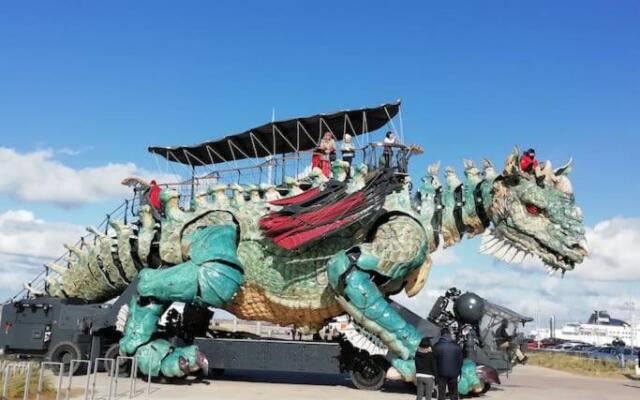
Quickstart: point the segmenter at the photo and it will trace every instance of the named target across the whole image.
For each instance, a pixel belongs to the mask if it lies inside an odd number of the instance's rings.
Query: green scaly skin
[[[203,362],[195,348],[172,348],[162,339],[151,340],[159,314],[173,301],[225,307],[250,320],[255,304],[236,295],[251,288],[259,290],[268,306],[303,315],[292,321],[287,312],[275,313],[270,320],[284,325],[294,323],[312,330],[321,326],[326,318],[346,312],[383,342],[392,354],[392,365],[406,381],[414,378],[413,355],[420,339],[417,331],[389,307],[387,296],[402,290],[410,276],[421,268],[430,268],[429,255],[442,243],[446,247],[456,244],[465,235],[470,237],[490,230],[483,243],[483,250],[504,259],[519,259],[524,252],[536,255],[553,270],[570,270],[586,256],[581,214],[568,187],[567,168],[557,174],[548,173],[544,188],[512,166],[517,164],[517,152],[510,156],[504,174],[498,177],[491,163],[484,161],[482,174],[470,161],[465,161],[465,180],[460,182],[452,169],[447,169],[444,188],[440,183],[437,166],[431,166],[419,189],[420,200],[414,201],[408,185],[387,197],[383,208],[392,216],[371,231],[369,226],[356,225],[294,252],[285,252],[263,236],[257,222],[270,211],[270,206],[250,187],[251,199],[243,202],[240,187],[233,187],[233,202],[221,197],[221,187],[196,197],[192,211],[184,212],[177,207],[177,193],[162,191],[165,218],[156,224],[147,205],[141,209],[139,230],[114,222],[117,248],[130,246],[130,251],[118,250],[118,260],[127,269],[123,281],[131,282],[133,265],[138,270],[146,268],[140,275],[139,297],[134,298],[121,346],[125,352],[139,357],[141,371],[178,377],[199,369]],[[51,295],[82,298],[91,301],[105,301],[121,293],[121,281],[113,282],[103,270],[113,274],[114,269],[108,265],[97,271],[89,256],[105,251],[106,245],[76,250],[68,269],[54,266],[59,276],[48,281]],[[209,240],[212,233],[209,227],[224,227],[227,236],[239,229],[237,246]],[[151,241],[160,230],[160,257],[164,266],[174,266],[160,270],[150,268]],[[366,167],[358,166],[348,186],[350,192],[359,190],[365,185]],[[372,273],[387,278],[384,286],[377,287],[371,280]],[[437,226],[438,193],[441,193],[442,227]],[[332,165],[336,176],[344,177],[341,164]],[[536,205],[541,212],[535,215],[527,211],[527,205]],[[313,318],[321,310],[329,310],[322,321]],[[315,170],[314,187],[324,183]],[[113,258],[101,257],[103,263],[114,264]],[[455,213],[462,217],[462,227],[456,222]],[[213,259],[226,260],[222,265]],[[228,237],[226,243],[237,242]]]

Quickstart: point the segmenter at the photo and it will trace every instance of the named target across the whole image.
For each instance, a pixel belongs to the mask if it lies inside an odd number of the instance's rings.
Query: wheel
[[[69,341],[62,341],[53,346],[49,352],[47,359],[48,361],[62,363],[63,365],[63,369],[62,373],[65,374],[71,373],[71,375],[75,375],[79,373],[81,365],[80,363],[74,364],[72,372],[70,369],[72,360],[81,360],[85,359],[82,354],[80,349],[77,344]],[[60,372],[60,367],[55,365],[50,367],[57,376]]]
[[[115,361],[120,354],[119,347],[119,343],[114,343],[109,347],[105,353],[104,358],[114,359],[114,374],[117,367]],[[118,372],[119,370],[119,376],[129,376],[131,367],[131,360],[120,360],[119,365]]]
[[[358,359],[354,364],[353,368],[350,372],[351,379],[355,387],[361,390],[371,390],[375,391],[380,389],[384,384],[386,375],[385,370],[371,358],[367,358],[365,359]]]

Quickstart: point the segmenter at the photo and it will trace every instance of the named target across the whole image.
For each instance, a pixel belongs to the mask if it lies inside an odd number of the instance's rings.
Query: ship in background
[[[536,329],[531,332],[531,336],[537,340],[551,337],[571,341],[588,343],[598,346],[611,344],[614,340],[619,339],[623,341],[629,346],[640,346],[640,324],[635,323],[632,318],[631,323],[616,318],[612,318],[608,312],[603,310],[596,310],[590,316],[586,323],[568,323],[557,329],[554,325],[553,318],[550,324],[550,328]]]

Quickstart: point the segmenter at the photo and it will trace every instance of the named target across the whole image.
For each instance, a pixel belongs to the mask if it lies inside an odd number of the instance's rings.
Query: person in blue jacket
[[[437,362],[437,374],[438,400],[445,400],[447,390],[451,400],[458,400],[459,398],[457,383],[458,377],[461,371],[463,360],[463,355],[462,348],[454,341],[447,327],[441,331],[441,336],[434,348]]]

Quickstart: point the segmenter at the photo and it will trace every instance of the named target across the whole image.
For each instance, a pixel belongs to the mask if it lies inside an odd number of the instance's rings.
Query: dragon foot
[[[391,366],[387,372],[387,378],[394,380],[402,380],[406,382],[413,382],[415,379],[415,361],[412,359],[405,360],[400,358],[396,358],[391,361]]]
[[[161,375],[170,378],[181,378],[185,376],[201,370],[208,375],[208,361],[203,353],[199,351],[197,346],[193,345],[184,347],[172,347],[169,342],[163,339],[157,339],[149,343],[140,347],[135,354],[139,371],[145,375],[149,374],[153,377],[157,377]]]

